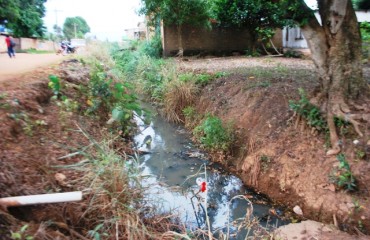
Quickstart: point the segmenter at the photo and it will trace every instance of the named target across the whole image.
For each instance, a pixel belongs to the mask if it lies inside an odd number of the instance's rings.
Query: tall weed
[[[179,123],[180,122],[184,122],[184,118],[183,109],[189,106],[192,106],[195,100],[195,97],[198,91],[198,89],[195,84],[191,83],[186,83],[182,81],[176,80],[167,83],[165,87],[166,92],[164,96],[164,107],[163,111],[166,118],[170,121]]]
[[[113,235],[118,239],[149,239],[159,237],[158,229],[166,231],[166,227],[169,221],[166,217],[156,219],[157,225],[151,223],[152,220],[143,216],[149,215],[146,211],[153,215],[154,209],[142,208],[142,190],[141,181],[142,175],[139,169],[138,161],[138,157],[131,157],[118,155],[112,147],[119,138],[111,137],[104,141],[98,142],[94,139],[85,131],[79,128],[83,135],[88,138],[91,143],[89,148],[85,148],[81,153],[89,160],[70,166],[87,173],[79,180],[83,185],[88,187],[85,198],[89,201],[83,214],[84,226],[89,229],[88,234],[94,239],[107,239]],[[63,166],[68,168],[69,166]]]

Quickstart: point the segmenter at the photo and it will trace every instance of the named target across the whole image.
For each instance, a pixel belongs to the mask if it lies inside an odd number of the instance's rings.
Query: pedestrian
[[[15,54],[14,50],[15,44],[14,39],[8,35],[6,35],[6,37],[5,41],[7,46],[8,52],[8,54],[10,58],[14,57],[15,59]]]

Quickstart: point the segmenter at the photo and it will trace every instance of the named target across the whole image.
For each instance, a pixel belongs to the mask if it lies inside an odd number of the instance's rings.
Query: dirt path
[[[57,63],[66,58],[65,56],[53,54],[28,54],[22,53],[16,54],[16,58],[10,59],[7,54],[2,53],[0,56],[0,83],[15,79],[19,79],[16,77],[25,73],[45,67]]]

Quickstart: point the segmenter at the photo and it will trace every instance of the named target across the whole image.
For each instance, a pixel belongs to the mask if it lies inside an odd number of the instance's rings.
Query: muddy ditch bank
[[[11,239],[11,232],[22,234],[23,239],[30,236],[34,239],[87,239],[88,232],[96,227],[101,222],[103,216],[110,214],[109,210],[101,211],[96,214],[91,211],[92,200],[96,190],[91,188],[90,178],[95,177],[92,171],[88,172],[89,166],[77,165],[88,161],[85,154],[72,154],[91,145],[91,140],[84,135],[91,136],[97,143],[110,136],[108,129],[104,127],[107,121],[104,117],[96,118],[82,114],[87,108],[87,97],[80,92],[80,86],[85,85],[89,80],[90,70],[77,61],[68,60],[55,67],[47,68],[18,76],[11,82],[4,82],[0,84],[0,198],[27,195],[83,191],[83,201],[67,203],[47,204],[19,207],[12,207],[0,206],[0,239]],[[52,100],[53,92],[48,86],[50,74],[58,76],[62,83],[61,94],[69,99],[79,101],[80,111],[72,111]],[[109,140],[112,147],[116,148],[119,155],[132,154],[130,142],[119,138]],[[148,223],[148,233],[161,225],[162,220],[151,225],[151,219],[146,219]]]
[[[274,200],[288,206],[292,209],[297,206],[302,210],[302,215],[296,214],[297,219],[311,219],[335,225],[342,230],[352,233],[370,234],[370,198],[369,187],[370,177],[369,173],[370,163],[369,128],[365,126],[365,137],[361,139],[349,128],[348,133],[342,136],[345,156],[351,167],[351,171],[357,180],[356,184],[359,190],[355,192],[348,192],[340,189],[331,182],[330,178],[339,164],[335,156],[328,157],[325,153],[327,149],[326,145],[325,134],[319,134],[311,129],[303,122],[297,122],[289,108],[289,101],[299,99],[298,88],[303,88],[309,96],[318,84],[315,72],[311,62],[306,60],[298,60],[295,65],[294,60],[280,59],[258,60],[255,65],[247,66],[251,59],[246,60],[240,59],[232,59],[234,66],[230,65],[227,59],[206,60],[202,63],[198,60],[180,63],[184,71],[188,70],[213,73],[224,70],[228,75],[214,81],[201,90],[200,96],[195,105],[198,113],[211,113],[219,117],[225,122],[233,122],[237,135],[237,142],[233,150],[235,156],[221,161],[224,166],[241,178],[246,185],[269,196]],[[362,159],[357,156],[359,149],[367,154]],[[263,67],[263,71],[256,72],[255,66]],[[354,145],[353,140],[359,140],[359,145]],[[271,70],[273,74],[266,74]],[[365,72],[370,72],[366,67]]]
[[[333,168],[339,164],[334,157],[325,157],[325,140],[323,136],[313,134],[303,124],[295,126],[292,113],[288,108],[288,100],[298,98],[297,88],[301,87],[311,91],[317,82],[306,76],[315,75],[309,72],[298,81],[294,78],[269,80],[269,84],[258,84],[261,80],[238,70],[233,74],[219,79],[204,88],[196,105],[199,112],[209,112],[218,115],[225,121],[231,120],[235,122],[238,140],[234,150],[235,157],[221,162],[225,168],[239,176],[245,184],[270,197],[274,200],[290,207],[300,206],[304,216],[294,215],[294,220],[303,220],[307,218],[334,224],[334,218],[339,227],[352,233],[358,230],[368,234],[370,218],[369,194],[367,187],[369,180],[369,161],[360,160],[349,158],[352,170],[359,182],[360,192],[350,193],[336,189],[329,183],[328,178]],[[56,171],[53,165],[70,165],[82,161],[83,157],[78,155],[60,160],[60,156],[65,156],[75,149],[88,145],[89,141],[74,131],[67,131],[76,127],[75,122],[82,122],[91,135],[98,139],[104,130],[98,121],[86,121],[75,115],[65,116],[61,122],[57,106],[48,102],[53,93],[47,87],[48,75],[52,73],[69,78],[72,96],[75,85],[88,81],[88,71],[79,65],[70,69],[71,73],[61,72],[59,68],[45,70],[29,76],[25,75],[20,84],[9,84],[0,86],[1,93],[7,93],[0,101],[0,197],[19,195],[40,194],[52,191],[71,191],[80,189],[78,183],[81,174],[69,169]],[[0,236],[9,236],[9,230],[17,231],[27,223],[31,223],[29,230],[53,238],[70,239],[71,231],[85,232],[78,218],[86,209],[86,204],[54,204],[56,205],[36,206],[10,210],[10,214],[0,208]],[[63,173],[72,184],[63,183],[54,177],[56,173]],[[47,227],[41,223],[50,220],[60,224]],[[353,149],[349,148],[346,152],[348,156],[355,156]],[[326,239],[332,239],[338,236],[325,233]],[[80,70],[84,71],[84,75],[76,74]],[[129,149],[119,148],[129,153]],[[300,233],[305,232],[305,226]]]

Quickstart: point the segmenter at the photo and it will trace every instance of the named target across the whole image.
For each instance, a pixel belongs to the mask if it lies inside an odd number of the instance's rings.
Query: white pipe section
[[[40,204],[53,203],[67,202],[78,201],[82,200],[82,193],[81,191],[77,191],[75,192],[58,193],[48,194],[33,195],[27,196],[20,196],[14,197],[0,198],[0,205],[7,207],[21,206],[30,205]]]

